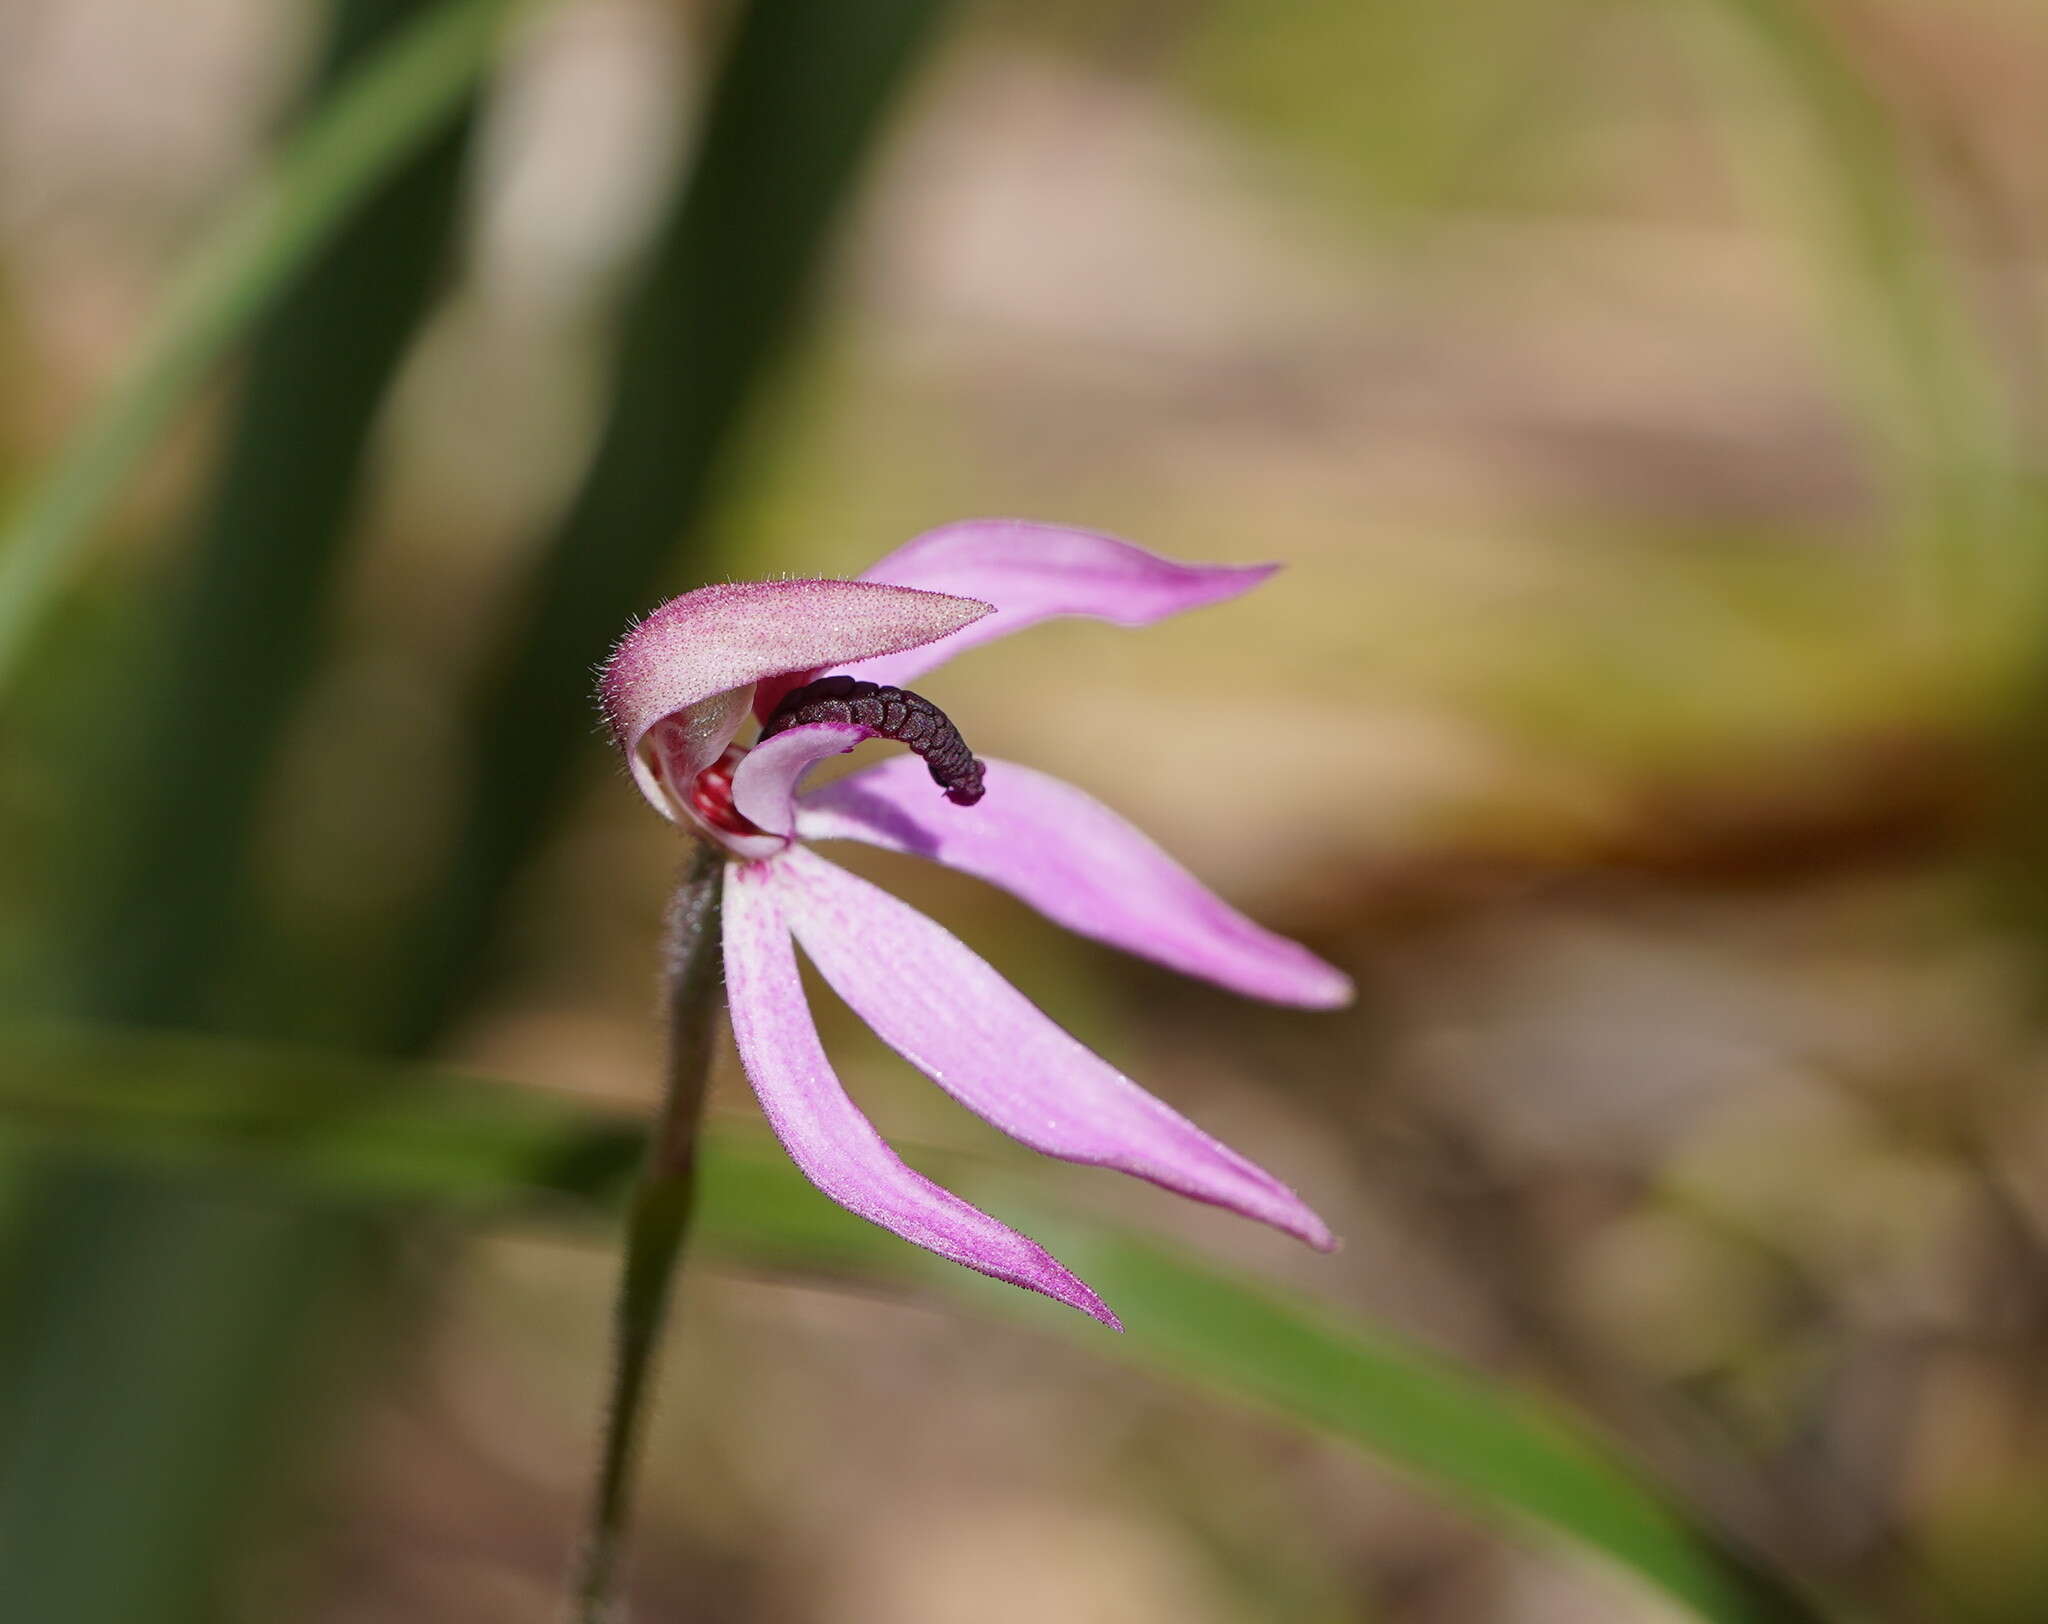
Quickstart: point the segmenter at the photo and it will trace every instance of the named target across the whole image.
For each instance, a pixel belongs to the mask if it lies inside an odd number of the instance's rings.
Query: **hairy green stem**
[[[722,983],[720,941],[722,860],[714,847],[699,848],[671,908],[668,939],[668,1057],[664,1100],[628,1210],[624,1261],[616,1311],[616,1351],[598,1477],[570,1615],[575,1624],[618,1624],[624,1613],[617,1599],[620,1559],[630,1516],[634,1469],[651,1391],[655,1356],[667,1321],[677,1267],[693,1211],[699,1130],[718,1020]]]

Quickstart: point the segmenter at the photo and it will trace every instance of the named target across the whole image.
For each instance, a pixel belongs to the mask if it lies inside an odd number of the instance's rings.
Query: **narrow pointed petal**
[[[1056,616],[1087,616],[1133,628],[1238,596],[1263,582],[1278,566],[1193,565],[1167,559],[1113,536],[1008,518],[953,523],[915,537],[866,571],[861,579],[985,600],[997,611],[940,645],[896,651],[843,664],[839,668],[866,680],[906,686],[960,652]]]
[[[746,714],[748,689],[764,679],[899,651],[948,636],[992,612],[986,603],[887,583],[833,580],[791,580],[711,586],[675,598],[654,611],[622,640],[604,667],[599,690],[607,721],[644,794],[663,815],[675,818],[691,777],[716,760]]]
[[[788,926],[830,985],[890,1045],[964,1105],[1030,1147],[1064,1160],[1114,1168],[1277,1227],[1322,1250],[1334,1245],[1328,1227],[1288,1187],[1172,1111],[1064,1032],[951,933],[894,898],[798,846],[774,864]]]
[[[869,728],[827,721],[792,728],[753,747],[733,774],[733,797],[736,810],[766,832],[787,838],[794,834],[796,825],[796,789],[805,773],[831,755],[848,753],[874,734]]]
[[[725,882],[724,949],[731,1019],[740,1056],[770,1124],[797,1166],[829,1198],[869,1221],[947,1259],[1068,1304],[1120,1331],[1121,1324],[1094,1292],[1035,1243],[916,1173],[897,1158],[846,1094],[823,1052],[802,988],[789,931],[781,909],[783,861],[728,865]]]
[[[1138,830],[1085,793],[1053,777],[1001,760],[984,760],[986,794],[967,812],[936,797],[915,758],[893,758],[813,791],[799,802],[794,832],[803,840],[852,839],[933,860],[995,883],[1070,930],[1254,998],[1303,1007],[1326,1008],[1348,1004],[1353,992],[1349,978],[1296,943],[1266,930],[1224,902]]]

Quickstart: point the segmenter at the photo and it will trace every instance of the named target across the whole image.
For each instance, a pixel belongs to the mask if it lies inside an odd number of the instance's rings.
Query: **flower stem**
[[[668,1051],[665,1095],[628,1213],[624,1261],[616,1309],[616,1352],[597,1483],[569,1614],[572,1624],[619,1624],[624,1615],[617,1598],[620,1558],[631,1509],[634,1468],[652,1384],[654,1359],[667,1319],[677,1267],[693,1209],[697,1139],[713,1050],[721,992],[720,917],[722,862],[716,848],[701,845],[671,904],[668,934]]]

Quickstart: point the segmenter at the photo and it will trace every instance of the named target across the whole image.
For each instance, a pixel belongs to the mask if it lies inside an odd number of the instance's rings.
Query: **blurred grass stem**
[[[618,1624],[625,1614],[617,1599],[620,1560],[629,1521],[636,1459],[652,1390],[654,1360],[667,1322],[679,1260],[694,1209],[698,1142],[721,999],[721,887],[723,864],[716,848],[702,844],[671,905],[668,935],[668,1047],[664,1101],[649,1141],[645,1163],[628,1206],[625,1253],[616,1310],[616,1352],[597,1483],[570,1616],[574,1624]]]

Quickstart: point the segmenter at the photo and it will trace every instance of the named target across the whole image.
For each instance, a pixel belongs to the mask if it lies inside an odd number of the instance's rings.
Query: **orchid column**
[[[950,1260],[1064,1302],[1120,1330],[1107,1304],[1040,1246],[903,1165],[844,1092],[820,1044],[797,973],[799,943],[828,983],[889,1045],[967,1107],[1032,1148],[1065,1160],[1110,1167],[1272,1225],[1324,1250],[1333,1245],[1327,1226],[1283,1183],[1206,1134],[1070,1037],[946,929],[809,850],[810,843],[845,838],[927,858],[995,883],[1069,929],[1253,997],[1314,1009],[1342,1005],[1352,990],[1341,972],[1233,910],[1128,823],[1077,789],[1020,765],[977,758],[951,717],[909,687],[957,653],[1056,615],[1083,615],[1134,627],[1241,595],[1272,569],[1181,565],[1105,535],[999,519],[952,524],[912,540],[855,580],[799,580],[711,586],[670,601],[627,634],[606,667],[601,692],[608,722],[646,799],[699,843],[671,919],[671,1055],[667,1097],[633,1209],[620,1303],[620,1353],[598,1502],[579,1594],[582,1620],[608,1618],[638,1418],[689,1209],[693,1147],[709,1061],[721,958],[733,1029],[745,1070],[778,1137],[810,1181],[848,1210]],[[800,795],[809,768],[874,738],[905,743],[910,752]],[[751,749],[733,742],[751,715],[762,724]]]

